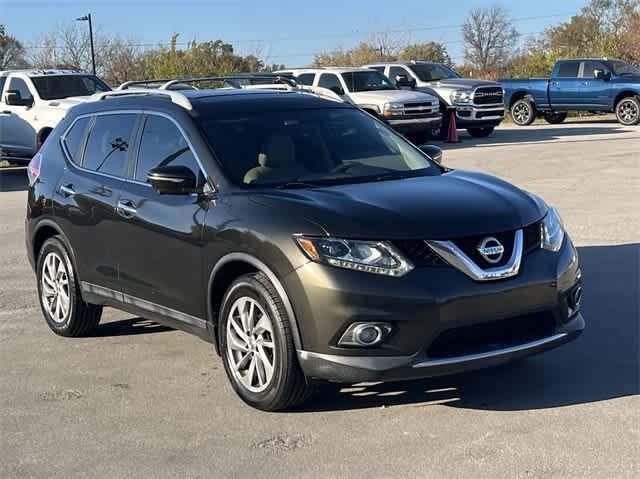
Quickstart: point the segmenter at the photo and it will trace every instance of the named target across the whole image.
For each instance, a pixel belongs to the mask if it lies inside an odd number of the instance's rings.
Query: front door
[[[608,70],[602,62],[589,60],[582,62],[581,75],[582,83],[581,90],[584,103],[590,105],[593,110],[608,110],[610,102],[610,93],[612,90],[610,82],[602,78],[595,78],[595,71],[600,70],[606,73]]]
[[[33,106],[8,105],[6,102],[6,95],[9,90],[13,90],[19,92],[22,99],[34,98],[33,93],[23,79],[15,76],[11,76],[6,83],[0,104],[0,144],[3,150],[9,154],[30,155],[35,153],[36,149],[36,131],[32,125],[34,121],[34,110]]]
[[[176,195],[159,195],[147,181],[147,172],[159,166],[177,165],[190,167],[199,179],[200,184],[204,184],[204,178],[193,152],[182,133],[173,121],[166,117],[149,113],[145,118],[135,165],[129,174],[131,178],[118,200],[117,208],[119,217],[113,228],[113,247],[118,264],[120,285],[126,302],[195,326],[204,327],[206,284],[203,278],[203,227],[209,203],[201,201],[196,194]]]

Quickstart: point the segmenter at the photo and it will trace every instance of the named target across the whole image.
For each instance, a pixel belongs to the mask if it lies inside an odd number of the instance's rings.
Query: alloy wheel
[[[45,258],[42,268],[41,281],[41,296],[42,302],[47,311],[55,323],[63,323],[67,318],[70,308],[70,301],[69,278],[62,258],[56,252],[49,252]]]
[[[520,124],[524,124],[528,122],[530,118],[531,114],[531,109],[529,105],[525,102],[521,102],[513,108],[512,114],[515,121]]]
[[[619,104],[618,109],[618,116],[621,121],[626,124],[635,124],[639,118],[640,112],[636,103],[630,99],[628,100],[624,100]]]
[[[272,322],[269,316],[256,300],[247,295],[236,300],[231,307],[227,320],[226,337],[227,355],[230,367],[237,380],[248,390],[254,392],[262,392],[268,387],[274,375],[275,347]]]

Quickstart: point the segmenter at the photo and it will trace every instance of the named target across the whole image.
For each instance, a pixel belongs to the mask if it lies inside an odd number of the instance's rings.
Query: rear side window
[[[79,165],[81,164],[82,152],[82,147],[84,143],[86,132],[90,119],[89,117],[85,117],[76,121],[72,127],[67,133],[64,138],[64,144],[70,157],[73,162]]]
[[[309,86],[313,85],[313,84],[315,77],[315,73],[305,73],[298,75],[296,78],[298,82],[304,85],[309,85]]]
[[[579,70],[580,62],[562,62],[559,67],[557,77],[562,78],[577,78]]]
[[[342,89],[342,86],[337,76],[334,74],[325,73],[321,75],[319,82],[317,86],[329,89]]]
[[[146,120],[141,140],[135,176],[136,180],[146,182],[149,171],[155,168],[165,166],[184,166],[191,169],[200,182],[203,180],[198,163],[185,138],[173,122],[166,118],[154,115],[149,115]]]
[[[87,169],[116,176],[122,177],[126,175],[127,160],[137,118],[136,114],[114,114],[97,116],[93,127],[89,136],[82,166]]]

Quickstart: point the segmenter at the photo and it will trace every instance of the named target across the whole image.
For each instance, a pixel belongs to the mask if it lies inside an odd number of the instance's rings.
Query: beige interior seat
[[[244,183],[248,184],[256,182],[261,183],[265,183],[281,181],[290,181],[302,176],[310,174],[309,170],[296,161],[296,156],[295,145],[289,136],[281,133],[277,133],[268,137],[262,147],[258,157],[259,166],[254,167],[247,172],[244,177]]]

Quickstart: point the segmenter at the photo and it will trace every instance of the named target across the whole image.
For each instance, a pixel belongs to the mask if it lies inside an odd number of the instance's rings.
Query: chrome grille
[[[404,109],[405,115],[419,115],[434,113],[437,111],[438,106],[436,102],[421,102],[417,103],[408,103],[404,105]]]
[[[480,87],[475,90],[473,98],[473,103],[476,105],[484,105],[499,104],[503,103],[503,91],[501,87]]]

